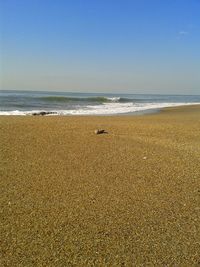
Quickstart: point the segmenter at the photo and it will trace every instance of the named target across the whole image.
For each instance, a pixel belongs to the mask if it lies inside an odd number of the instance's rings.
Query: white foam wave
[[[8,115],[6,116],[13,115],[18,115],[19,116],[24,115],[28,115],[29,112],[27,111],[23,111],[15,110],[13,111],[0,111],[0,115]],[[31,111],[30,113],[32,113]]]
[[[119,97],[107,97],[108,100],[112,102],[116,102],[120,101],[121,98]]]
[[[97,105],[91,106],[80,107],[76,109],[68,110],[50,110],[55,114],[48,114],[45,116],[66,115],[108,115],[121,114],[139,112],[155,109],[161,109],[167,107],[183,106],[187,105],[191,105],[200,104],[200,103],[118,103],[114,102],[112,103],[105,103],[101,105]],[[0,115],[16,115],[20,116],[27,115],[33,115],[33,113],[39,113],[43,111],[45,112],[45,110],[41,110],[23,111],[16,110],[14,111],[0,111]]]
[[[85,109],[61,111],[59,112],[60,114],[58,115],[109,115],[120,114],[131,113],[149,110],[156,109],[161,109],[167,107],[180,106],[187,105],[200,104],[200,103],[105,103],[107,104],[93,106],[89,106]]]

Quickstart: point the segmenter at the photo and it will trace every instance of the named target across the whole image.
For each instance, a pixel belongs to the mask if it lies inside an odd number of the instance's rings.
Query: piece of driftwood
[[[56,112],[50,112],[46,111],[48,112],[44,111],[40,111],[42,112],[36,112],[31,114],[34,116],[43,116],[52,114],[56,114]]]
[[[95,132],[95,134],[102,134],[107,133],[105,130],[101,129],[96,129]]]

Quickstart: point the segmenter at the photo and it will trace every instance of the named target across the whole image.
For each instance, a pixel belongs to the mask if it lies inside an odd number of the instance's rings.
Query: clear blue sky
[[[200,94],[200,0],[0,0],[1,18],[0,28],[1,34],[0,58],[1,62],[1,89],[70,91],[95,92],[159,93],[194,94]]]

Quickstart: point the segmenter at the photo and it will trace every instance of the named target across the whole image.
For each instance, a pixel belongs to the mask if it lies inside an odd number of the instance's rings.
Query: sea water
[[[30,91],[12,91],[2,90],[0,93],[0,115],[29,115],[38,114],[42,112],[52,113],[49,115],[104,115],[127,114],[135,113],[136,114],[140,114],[146,112],[151,112],[166,107],[180,106],[183,105],[200,104],[200,95],[169,95],[147,94],[111,94],[89,93],[52,92]]]

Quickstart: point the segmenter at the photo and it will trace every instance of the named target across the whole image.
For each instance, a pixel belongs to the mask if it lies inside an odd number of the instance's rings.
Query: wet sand
[[[140,266],[200,266],[200,105],[190,107],[168,108],[160,113],[140,116],[92,117],[34,117],[0,116],[0,156],[1,220],[1,266]],[[95,135],[94,129],[101,128],[107,130],[109,134]]]

